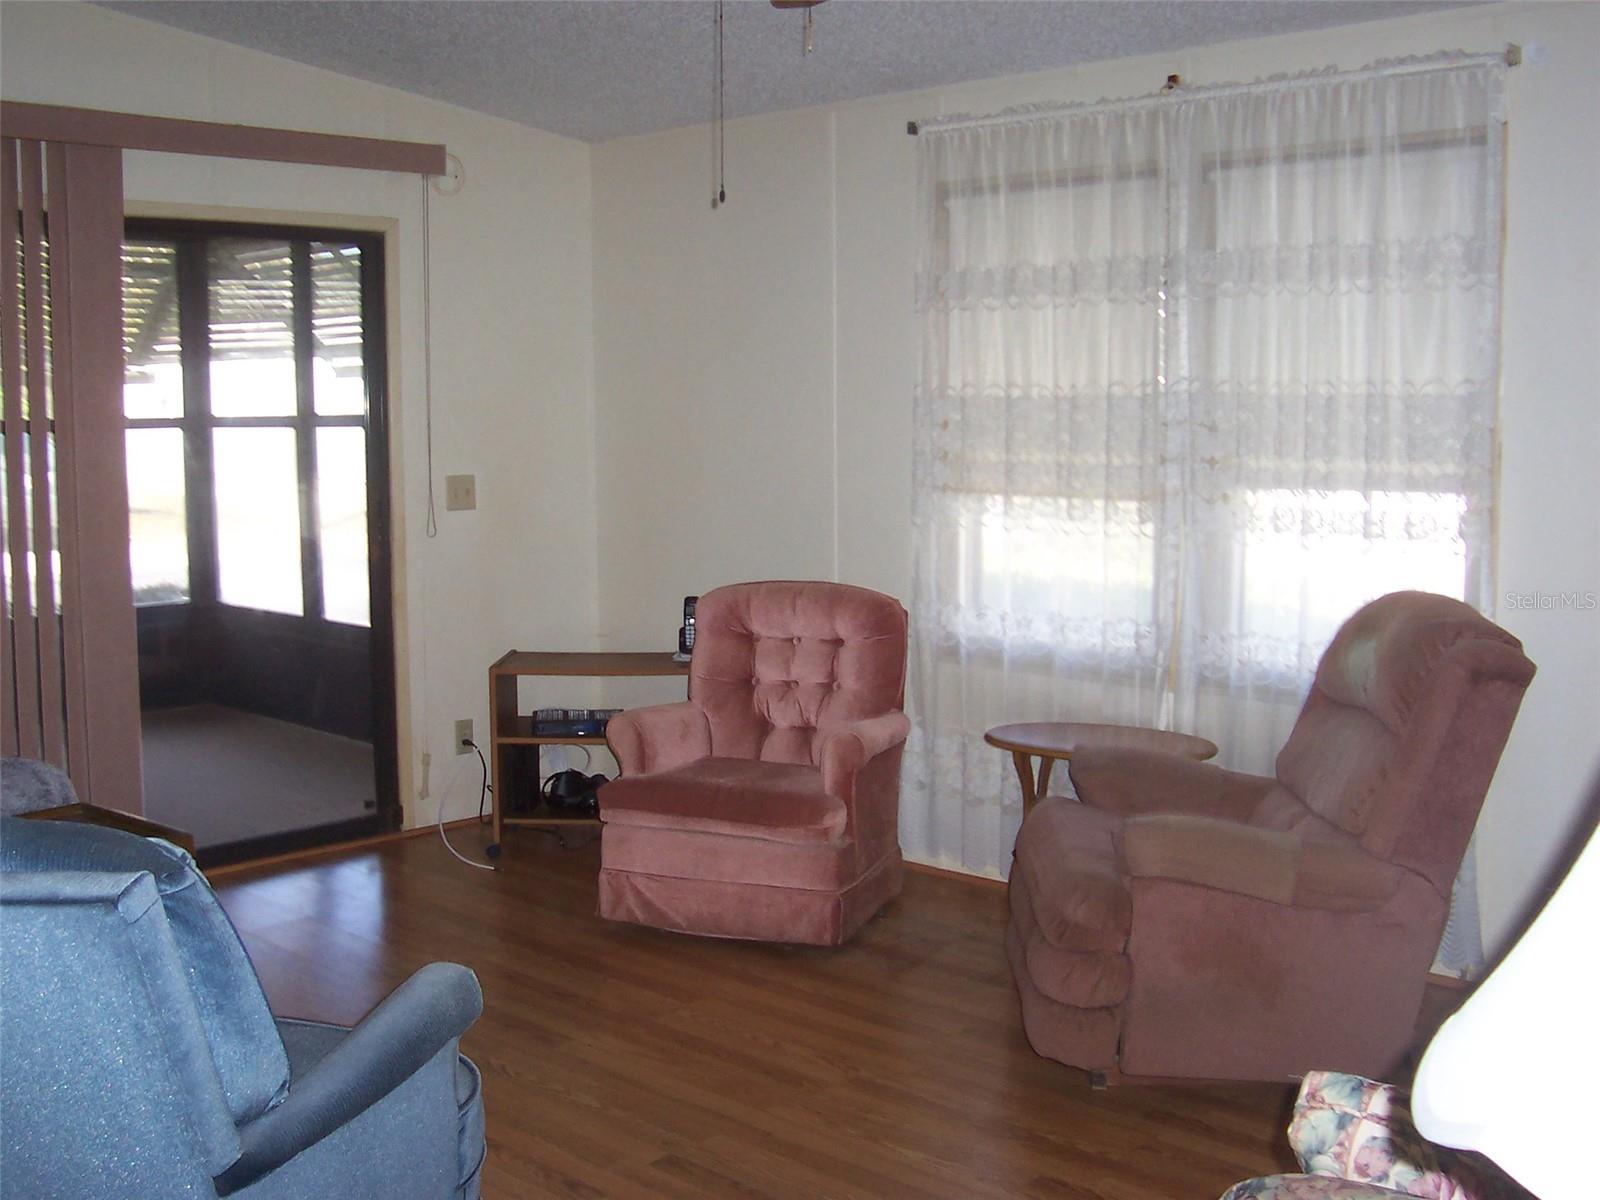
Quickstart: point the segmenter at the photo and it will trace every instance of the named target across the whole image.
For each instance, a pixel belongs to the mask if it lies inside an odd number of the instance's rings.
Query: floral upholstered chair
[[[1313,1072],[1305,1076],[1288,1132],[1290,1145],[1306,1174],[1275,1175],[1245,1181],[1230,1188],[1220,1200],[1375,1200],[1382,1197],[1412,1196],[1432,1200],[1532,1200],[1529,1194],[1481,1155],[1442,1148],[1427,1142],[1413,1126],[1406,1095],[1394,1087],[1349,1074]]]

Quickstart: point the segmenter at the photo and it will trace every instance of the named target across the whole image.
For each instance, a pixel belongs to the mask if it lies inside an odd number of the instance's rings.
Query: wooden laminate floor
[[[398,841],[374,850],[225,875],[217,891],[246,941],[276,1012],[351,1024],[417,967],[439,958],[463,962],[478,972],[486,1010],[463,1044],[483,1071],[489,1145],[485,1197],[736,1197],[740,1200],[905,1197],[1107,1200],[1153,1197],[1214,1198],[1239,1178],[1293,1168],[1283,1134],[1293,1090],[1285,1086],[1126,1087],[1093,1093],[1084,1074],[1036,1057],[1025,1041],[1002,946],[1006,907],[1001,887],[910,872],[903,895],[844,949],[824,950],[705,940],[603,923],[595,916],[598,845],[562,850],[547,834],[514,829],[495,874],[456,864],[434,836]],[[459,847],[478,855],[487,838],[471,828],[453,835]]]

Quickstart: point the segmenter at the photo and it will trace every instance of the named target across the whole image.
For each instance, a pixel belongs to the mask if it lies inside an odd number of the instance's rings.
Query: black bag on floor
[[[553,773],[547,778],[541,791],[546,805],[553,815],[592,818],[598,816],[598,789],[609,780],[604,774],[585,775],[582,771],[569,769]]]

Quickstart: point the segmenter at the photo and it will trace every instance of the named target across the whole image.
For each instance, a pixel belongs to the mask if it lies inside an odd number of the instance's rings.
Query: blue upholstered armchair
[[[476,1200],[485,1142],[478,1072],[458,1051],[459,1038],[481,1012],[481,994],[472,972],[455,964],[434,963],[413,975],[354,1028],[274,1018],[241,942],[205,880],[186,855],[168,844],[94,826],[3,818],[0,822],[0,1196],[7,1200],[173,1200],[190,1197]]]

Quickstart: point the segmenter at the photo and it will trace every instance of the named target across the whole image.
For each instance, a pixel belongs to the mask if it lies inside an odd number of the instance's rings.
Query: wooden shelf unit
[[[596,826],[596,818],[559,816],[539,812],[510,816],[505,810],[514,773],[512,758],[519,748],[532,747],[535,780],[542,775],[540,747],[555,745],[604,745],[606,739],[600,735],[541,736],[532,734],[532,716],[518,712],[518,679],[522,677],[571,677],[578,678],[688,676],[689,663],[677,661],[670,652],[544,652],[511,650],[494,663],[488,671],[490,710],[490,759],[493,787],[493,842],[488,850],[492,858],[499,855],[503,827],[523,825],[542,826]]]

